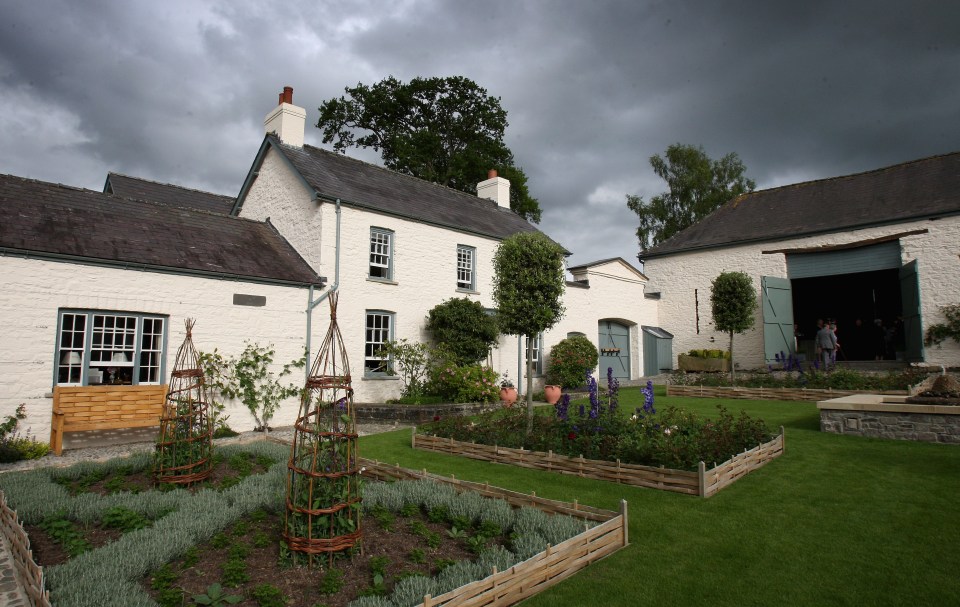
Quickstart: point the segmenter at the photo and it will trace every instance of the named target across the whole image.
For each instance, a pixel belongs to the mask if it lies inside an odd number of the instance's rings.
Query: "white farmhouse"
[[[751,275],[759,296],[755,328],[734,339],[739,364],[748,369],[775,363],[778,353],[797,353],[810,359],[818,319],[837,319],[841,361],[895,360],[953,366],[960,364],[960,346],[952,341],[926,349],[923,339],[926,326],[944,321],[943,306],[960,302],[960,152],[922,159],[864,173],[792,185],[741,195],[694,225],[639,255],[646,274],[652,278],[647,291],[659,293],[660,324],[675,335],[674,350],[681,353],[694,348],[726,348],[727,338],[713,327],[710,301],[711,281],[723,271],[741,271]]]
[[[319,346],[328,323],[327,294],[339,291],[338,321],[348,347],[357,402],[379,402],[399,395],[399,381],[382,372],[377,346],[390,339],[428,340],[423,328],[429,309],[452,297],[468,297],[492,309],[492,258],[500,241],[511,234],[537,229],[509,209],[509,182],[493,174],[479,185],[477,197],[303,144],[305,110],[293,105],[289,87],[265,121],[266,135],[236,199],[111,173],[102,193],[10,176],[0,176],[0,272],[5,279],[0,301],[0,417],[12,414],[20,403],[27,404],[27,426],[42,439],[49,430],[54,386],[91,390],[119,384],[135,399],[139,387],[166,383],[187,317],[198,319],[192,336],[197,349],[238,355],[247,341],[273,346],[278,367]],[[669,356],[658,363],[657,344],[641,338],[644,328],[668,344],[668,333],[657,332],[657,301],[644,297],[645,275],[617,257],[574,268],[565,296],[566,318],[536,342],[538,388],[548,348],[571,333],[585,334],[602,350],[601,373],[611,366],[619,378],[633,379],[669,363]],[[490,365],[522,386],[521,338],[505,335],[490,355]],[[233,428],[251,429],[254,420],[238,405],[228,410]],[[293,423],[298,404],[290,400],[274,417],[275,426]]]

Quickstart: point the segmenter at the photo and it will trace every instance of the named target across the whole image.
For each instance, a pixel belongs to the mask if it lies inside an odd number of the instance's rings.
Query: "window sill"
[[[377,283],[391,285],[398,285],[397,281],[390,279],[380,278],[367,276],[367,281]]]
[[[364,375],[361,379],[361,381],[399,381],[401,377],[394,375]]]
[[[472,289],[458,288],[455,290],[460,293],[475,295],[480,295],[480,292],[476,290]]]

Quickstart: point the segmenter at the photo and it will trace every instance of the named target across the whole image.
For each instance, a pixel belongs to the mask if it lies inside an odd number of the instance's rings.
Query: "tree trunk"
[[[734,332],[730,330],[729,354],[730,352],[730,363],[731,385],[735,386],[735,369],[733,348]]]
[[[532,390],[533,385],[532,370],[533,338],[527,335],[526,362],[526,382],[527,420],[527,426],[526,433],[528,437],[533,431],[533,419],[534,411],[533,407]]]

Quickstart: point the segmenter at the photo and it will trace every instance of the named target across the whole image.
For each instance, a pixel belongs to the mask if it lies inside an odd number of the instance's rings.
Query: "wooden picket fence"
[[[415,426],[412,432],[412,448],[433,451],[474,459],[624,484],[706,497],[710,496],[749,472],[758,468],[782,454],[785,446],[784,431],[782,425],[779,435],[769,441],[733,457],[727,461],[707,470],[704,463],[700,462],[697,472],[623,463],[616,461],[596,460],[555,454],[551,451],[544,452],[471,443],[417,433]]]
[[[739,399],[760,400],[803,401],[814,402],[856,394],[875,393],[870,391],[857,391],[826,389],[743,387],[719,386],[684,386],[667,384],[666,389],[666,396]],[[879,393],[888,394],[906,394],[906,391],[887,391]]]
[[[425,607],[453,606],[482,607],[489,605],[506,606],[513,605],[538,593],[573,575],[590,564],[628,545],[628,514],[626,501],[621,500],[620,513],[579,504],[546,499],[480,483],[459,480],[454,477],[443,477],[423,471],[419,472],[362,458],[363,475],[383,480],[402,479],[424,479],[452,485],[459,491],[473,491],[488,497],[503,499],[515,506],[532,506],[549,513],[564,514],[601,523],[555,546],[548,545],[546,550],[504,571],[491,570],[491,575],[438,596],[425,596],[421,605]]]
[[[8,507],[4,494],[0,491],[0,533],[9,550],[15,573],[16,578],[25,594],[29,605],[36,607],[51,607],[49,592],[45,590],[44,575],[41,567],[34,561],[28,535],[19,521],[15,511]]]

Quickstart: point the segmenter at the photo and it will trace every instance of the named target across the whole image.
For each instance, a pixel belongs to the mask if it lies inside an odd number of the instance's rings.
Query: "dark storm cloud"
[[[234,195],[262,137],[262,121],[283,84],[295,86],[295,100],[315,123],[319,104],[358,82],[373,83],[385,77],[466,75],[500,97],[510,116],[507,140],[545,212],[541,227],[574,252],[573,264],[613,256],[635,259],[634,219],[624,205],[625,194],[653,195],[664,189],[647,160],[674,142],[702,145],[713,158],[737,151],[760,187],[850,173],[960,149],[960,52],[957,3],[935,2],[484,2],[226,2],[101,3],[39,0],[6,5],[0,28],[0,170],[99,189],[109,169]],[[308,126],[307,141],[319,145],[319,131]]]

